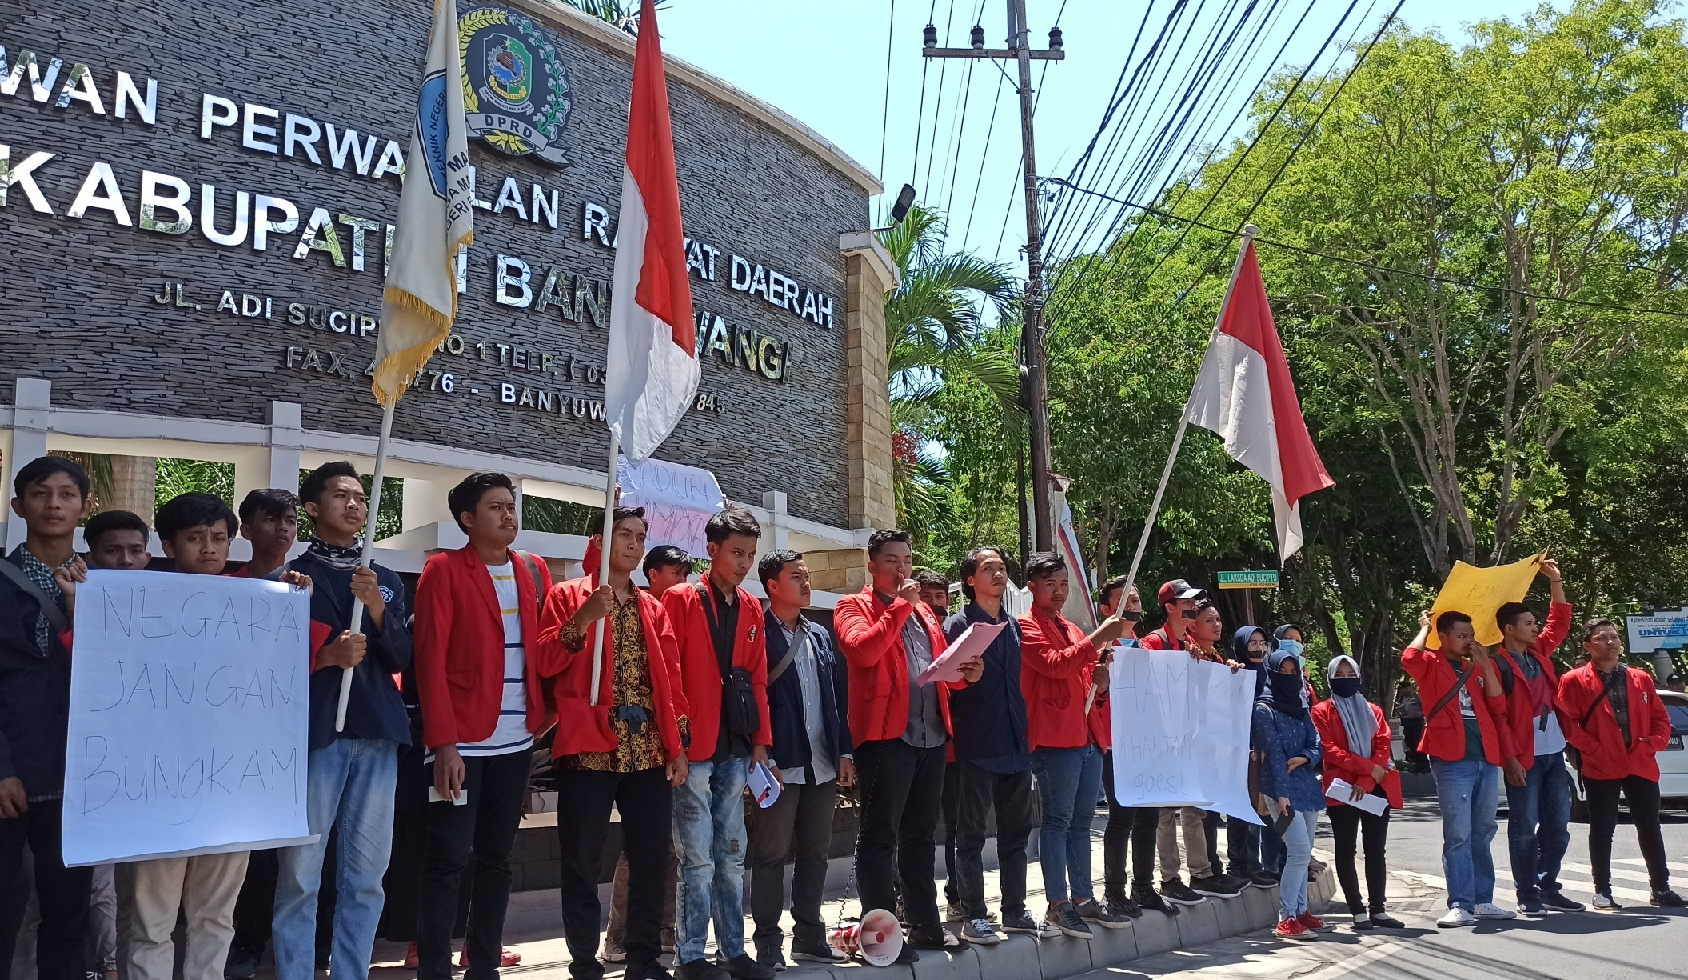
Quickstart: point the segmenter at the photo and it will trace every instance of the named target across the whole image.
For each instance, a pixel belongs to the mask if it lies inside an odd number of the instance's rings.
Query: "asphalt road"
[[[1617,913],[1558,913],[1530,919],[1483,923],[1471,929],[1438,930],[1433,922],[1446,908],[1441,883],[1439,815],[1434,800],[1409,799],[1406,809],[1392,815],[1390,834],[1391,909],[1409,928],[1396,933],[1352,932],[1345,913],[1331,912],[1326,920],[1338,926],[1315,941],[1288,944],[1261,933],[1147,959],[1094,975],[1095,980],[1137,976],[1185,980],[1252,977],[1327,980],[1350,977],[1372,980],[1440,980],[1444,978],[1507,978],[1511,980],[1674,980],[1688,974],[1688,914],[1648,907],[1646,871],[1629,824],[1619,825],[1613,848],[1613,888],[1625,909]],[[1562,879],[1567,895],[1587,903],[1593,895],[1587,853],[1587,824],[1572,824],[1572,840]],[[1666,812],[1664,833],[1675,888],[1688,896],[1688,812]],[[1497,872],[1496,904],[1514,908],[1504,812],[1493,850]],[[1327,826],[1321,825],[1317,848],[1327,859],[1331,845]]]

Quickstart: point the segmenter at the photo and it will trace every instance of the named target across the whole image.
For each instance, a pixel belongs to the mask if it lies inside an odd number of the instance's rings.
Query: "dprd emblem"
[[[468,132],[504,154],[535,157],[558,167],[567,163],[560,140],[571,110],[571,94],[564,66],[549,35],[538,24],[520,12],[498,7],[479,7],[459,17],[459,45],[463,66],[464,102]]]

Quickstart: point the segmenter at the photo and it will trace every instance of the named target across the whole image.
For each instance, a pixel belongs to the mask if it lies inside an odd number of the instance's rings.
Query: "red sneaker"
[[[1297,921],[1301,923],[1307,930],[1316,932],[1319,931],[1325,931],[1329,928],[1322,919],[1307,912],[1298,917]]]
[[[1274,937],[1285,940],[1306,940],[1315,938],[1315,934],[1306,928],[1299,919],[1282,919],[1273,930]]]
[[[417,942],[413,941],[408,944],[403,966],[406,969],[417,969],[419,966],[419,959],[418,946]]]
[[[499,967],[512,967],[520,964],[522,960],[521,954],[505,948],[501,950]],[[469,966],[466,945],[459,954],[458,966],[465,969]]]

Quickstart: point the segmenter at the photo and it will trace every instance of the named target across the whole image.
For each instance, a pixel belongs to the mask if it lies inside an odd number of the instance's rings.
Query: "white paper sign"
[[[92,570],[77,591],[63,823],[63,856],[67,866],[227,852],[308,842],[306,810],[309,656],[309,596],[279,582],[166,572]]]
[[[1255,678],[1252,672],[1233,673],[1224,665],[1194,661],[1186,652],[1117,648],[1110,669],[1110,695],[1115,795],[1120,806],[1196,806],[1261,824],[1249,801],[1247,782],[1250,722]]]
[[[663,545],[676,545],[695,558],[706,557],[704,528],[710,516],[724,509],[723,496],[715,477],[709,470],[653,459],[633,464],[623,455],[618,460],[618,482],[621,489],[621,505],[625,507],[644,507],[649,528],[646,543],[647,549]]]
[[[1341,778],[1334,778],[1326,794],[1327,798],[1352,806],[1375,815],[1382,815],[1389,807],[1388,800],[1383,796],[1367,794],[1362,796],[1358,800],[1352,799],[1355,788],[1352,784]]]

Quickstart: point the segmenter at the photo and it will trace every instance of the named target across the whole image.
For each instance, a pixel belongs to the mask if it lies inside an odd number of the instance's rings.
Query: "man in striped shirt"
[[[450,980],[450,936],[458,902],[458,882],[471,857],[475,859],[464,957],[471,976],[494,976],[498,966],[513,966],[519,959],[501,949],[501,937],[512,879],[509,861],[528,784],[533,736],[547,722],[532,654],[538,631],[539,601],[551,587],[549,571],[541,560],[509,548],[519,531],[514,486],[503,473],[476,473],[464,480],[447,497],[454,518],[468,537],[468,546],[429,559],[417,587],[416,640],[417,678],[432,782],[420,892],[418,934],[418,977],[422,980]]]

